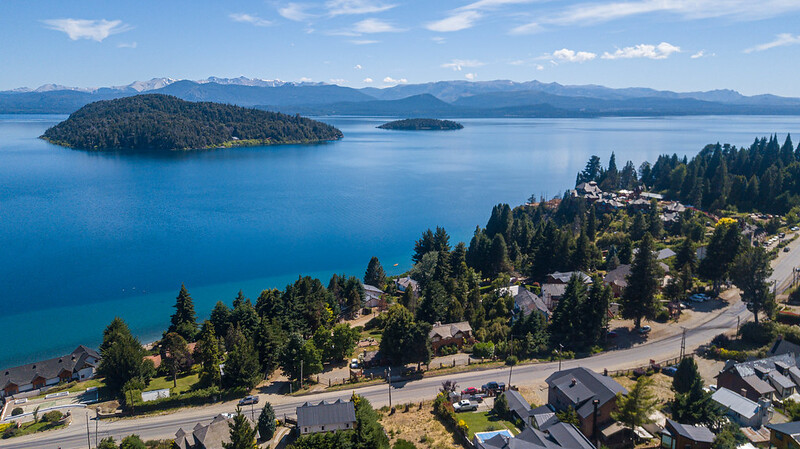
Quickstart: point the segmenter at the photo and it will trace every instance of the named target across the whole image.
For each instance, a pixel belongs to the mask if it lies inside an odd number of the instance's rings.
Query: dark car
[[[496,393],[505,391],[505,383],[492,381],[482,386],[482,390],[487,393],[491,392]]]
[[[615,331],[610,331],[608,332],[607,333],[607,338],[614,338],[618,337],[618,333]]]

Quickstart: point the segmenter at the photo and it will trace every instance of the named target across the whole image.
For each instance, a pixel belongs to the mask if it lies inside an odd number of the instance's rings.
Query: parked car
[[[456,413],[457,412],[476,411],[478,407],[478,403],[473,403],[468,400],[462,400],[452,405]]]
[[[673,366],[668,366],[670,367],[667,367],[662,370],[662,373],[671,377],[674,377],[677,371],[677,367]]]
[[[642,334],[646,334],[650,332],[651,330],[651,326],[647,325],[643,326],[638,329],[638,333]]]
[[[355,359],[351,359],[350,365],[349,365],[351,369],[358,369],[359,367],[359,360],[354,358]]]
[[[696,294],[694,294],[689,297],[691,301],[700,303],[704,302],[707,298],[704,294],[700,293]]]
[[[474,387],[469,387],[461,391],[462,396],[469,395],[474,395],[479,393],[478,389]]]
[[[796,231],[800,230],[800,227],[796,226],[793,226],[791,229],[791,231]]]
[[[240,400],[238,404],[241,406],[242,405],[258,404],[259,402],[259,397],[256,395],[250,395]]]
[[[482,393],[478,393],[473,395],[468,395],[462,396],[462,399],[465,399],[474,402],[481,403],[485,400],[486,394]]]
[[[607,338],[616,338],[618,335],[619,334],[615,331],[608,331],[607,334]]]
[[[783,252],[788,252],[790,251],[790,247],[787,246],[783,248]]]
[[[482,386],[481,390],[485,393],[492,393],[496,394],[505,391],[506,387],[504,382],[496,382],[492,381]]]
[[[785,233],[781,232],[782,233],[779,233],[778,237],[781,239],[785,238]]]

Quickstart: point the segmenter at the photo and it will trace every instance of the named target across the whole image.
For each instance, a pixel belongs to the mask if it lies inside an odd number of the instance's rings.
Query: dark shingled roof
[[[769,424],[765,426],[768,428],[787,435],[793,435],[800,434],[800,421],[793,421],[795,422]]]
[[[554,373],[545,380],[550,388],[556,388],[562,391],[573,403],[572,405],[580,416],[584,418],[590,416],[593,411],[592,399],[598,399],[600,407],[615,398],[617,393],[628,394],[627,390],[610,377],[601,375],[582,366]]]
[[[88,361],[89,358],[100,359],[99,354],[95,351],[80,344],[71,354],[42,361],[40,361],[0,371],[0,389],[12,384],[19,386],[30,384],[35,379],[40,377],[46,380],[58,377],[61,372],[65,370],[73,373],[82,369],[88,366],[96,366]]]
[[[518,391],[513,390],[509,390],[504,393],[507,401],[509,410],[513,411],[519,417],[524,420],[526,420],[529,414],[530,410],[530,405],[522,396]]]
[[[528,315],[533,311],[537,310],[541,313],[548,315],[549,311],[542,299],[537,295],[523,288],[520,288],[517,295],[514,298],[515,304],[523,314]]]
[[[702,442],[713,443],[715,436],[707,427],[683,424],[677,422],[667,418],[667,423],[674,429],[677,434],[694,442]]]
[[[298,422],[298,428],[314,426],[318,426],[352,422],[356,421],[354,406],[353,402],[346,402],[339,399],[337,401],[330,403],[322,401],[317,404],[312,404],[308,402],[296,409]]]

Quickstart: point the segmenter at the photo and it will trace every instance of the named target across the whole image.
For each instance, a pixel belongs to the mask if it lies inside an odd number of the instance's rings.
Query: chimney
[[[747,393],[746,389],[742,388],[742,390],[741,388],[739,394],[744,397],[747,397]]]
[[[577,380],[574,378],[572,378],[571,381],[571,386],[575,386],[577,384]]]

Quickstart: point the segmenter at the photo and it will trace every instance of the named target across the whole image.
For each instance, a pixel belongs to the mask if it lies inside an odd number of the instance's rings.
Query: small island
[[[147,94],[91,103],[74,112],[68,119],[48,129],[40,138],[55,144],[72,148],[90,150],[187,150],[284,144],[315,143],[340,139],[344,136],[340,130],[327,124],[296,115],[290,115],[210,102],[188,102],[172,96],[156,94]]]
[[[464,129],[462,124],[448,120],[430,119],[418,118],[416,119],[406,119],[389,122],[376,127],[381,129],[398,130],[455,130]]]

